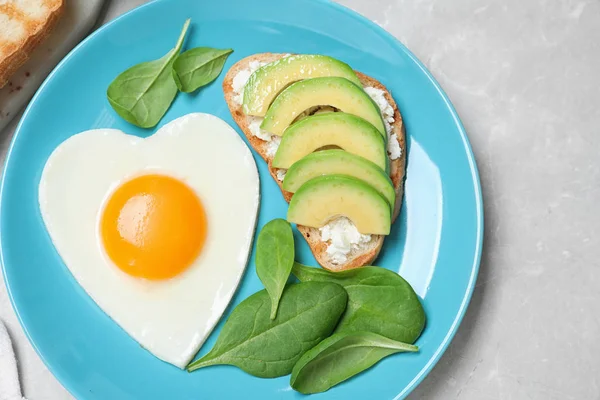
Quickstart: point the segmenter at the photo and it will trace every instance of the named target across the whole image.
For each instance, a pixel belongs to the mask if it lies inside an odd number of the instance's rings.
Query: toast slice
[[[278,170],[272,167],[272,162],[274,155],[272,143],[254,135],[250,126],[258,122],[256,117],[248,116],[242,111],[241,98],[235,88],[239,89],[239,82],[233,82],[238,75],[249,75],[247,71],[255,67],[275,61],[289,55],[272,53],[262,53],[250,56],[241,60],[232,66],[224,78],[223,87],[226,102],[235,121],[247,138],[254,150],[267,162],[271,176],[279,186],[286,201],[289,202],[293,194],[282,189],[282,180],[278,179]],[[309,245],[314,256],[321,266],[332,271],[340,271],[359,267],[371,264],[378,255],[382,247],[385,237],[380,235],[371,235],[371,240],[357,248],[350,251],[345,262],[336,262],[327,252],[328,243],[322,240],[320,229],[298,225],[297,227]],[[373,78],[359,72],[355,70],[364,87],[372,87],[382,90],[385,98],[392,108],[394,121],[391,125],[391,134],[395,134],[401,150],[401,156],[390,161],[390,174],[396,193],[396,200],[393,213],[392,222],[397,218],[402,202],[405,173],[406,157],[405,131],[400,112],[393,98],[385,86]]]
[[[25,63],[36,46],[45,39],[57,22],[64,8],[65,0],[5,0],[0,2],[0,89],[4,86],[17,69]]]

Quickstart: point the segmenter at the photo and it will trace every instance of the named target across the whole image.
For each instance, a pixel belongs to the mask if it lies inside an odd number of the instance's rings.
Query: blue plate
[[[402,112],[406,125],[409,158],[404,204],[401,215],[376,264],[400,272],[423,299],[428,318],[427,327],[418,342],[420,353],[390,356],[370,370],[314,398],[403,398],[422,380],[448,346],[465,312],[476,278],[481,251],[483,222],[481,193],[476,166],[464,129],[447,97],[421,63],[395,39],[379,27],[349,10],[326,0],[265,1],[225,0],[214,2],[191,0],[164,0],[147,4],[102,27],[70,53],[46,80],[27,109],[12,142],[4,172],[1,195],[1,247],[4,276],[15,311],[34,348],[59,381],[78,399],[236,399],[301,398],[289,386],[289,378],[258,379],[230,366],[212,367],[189,374],[152,357],[105,315],[76,283],[52,246],[38,210],[38,186],[43,167],[52,150],[71,135],[90,128],[109,127],[146,137],[154,132],[130,126],[113,112],[105,97],[106,88],[115,76],[133,64],[158,58],[172,47],[186,18],[192,18],[193,28],[189,33],[187,47],[206,46],[235,49],[224,69],[243,57],[260,52],[324,53],[343,60],[357,69],[380,80],[391,90]],[[221,77],[195,95],[179,95],[161,124],[188,113],[198,111],[212,113],[235,125],[222,98]],[[285,216],[286,205],[264,162],[255,154],[261,177],[262,200],[258,228],[273,218]],[[251,261],[232,306],[262,288]],[[300,240],[299,260],[316,266],[308,247]],[[222,321],[200,352],[210,350],[222,326]]]

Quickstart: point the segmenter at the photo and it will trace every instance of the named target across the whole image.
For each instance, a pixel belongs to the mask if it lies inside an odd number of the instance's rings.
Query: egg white
[[[259,203],[259,177],[251,152],[234,130],[225,122],[213,115],[194,113],[174,120],[145,140],[113,129],[101,129],[86,131],[71,137],[58,146],[49,158],[43,171],[39,188],[39,200],[42,217],[55,247],[73,276],[104,312],[146,349],[162,360],[182,368],[191,360],[219,320],[235,291],[245,268],[251,246]],[[161,173],[177,178],[193,189],[203,203],[207,217],[207,238],[200,255],[185,272],[169,280],[151,281],[129,276],[114,265],[104,251],[99,231],[99,222],[104,203],[116,187],[133,177],[152,173]]]

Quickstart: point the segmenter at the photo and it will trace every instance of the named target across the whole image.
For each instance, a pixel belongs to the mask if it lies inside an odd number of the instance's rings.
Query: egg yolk
[[[152,280],[168,279],[177,275],[188,268],[201,251],[207,234],[207,225],[205,212],[200,200],[188,186],[175,178],[156,174],[137,177],[123,184],[112,193],[106,204],[100,222],[101,235],[106,253],[115,264],[127,274]]]

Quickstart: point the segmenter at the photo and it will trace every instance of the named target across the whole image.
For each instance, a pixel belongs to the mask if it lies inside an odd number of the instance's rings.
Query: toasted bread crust
[[[48,36],[56,24],[65,7],[65,0],[44,0],[48,8],[48,13],[44,18],[36,20],[28,18],[26,14],[20,10],[12,3],[8,3],[0,5],[0,13],[11,19],[17,20],[25,26],[26,33],[22,37],[15,41],[8,42],[0,40],[0,53],[5,55],[0,57],[0,88],[7,84],[9,79],[29,58],[34,49]]]
[[[234,64],[227,73],[223,82],[223,90],[227,104],[234,119],[256,152],[267,162],[270,174],[278,185],[286,201],[289,202],[293,194],[282,189],[282,181],[277,180],[277,169],[272,168],[272,158],[268,154],[268,143],[252,134],[248,127],[253,117],[247,116],[242,110],[242,106],[235,101],[235,93],[233,87],[233,80],[237,73],[248,68],[252,61],[268,63],[275,61],[285,56],[284,54],[268,53],[262,53],[247,57]],[[339,271],[356,268],[371,264],[377,257],[382,247],[385,236],[373,235],[372,239],[360,253],[353,250],[348,256],[348,261],[342,264],[334,264],[326,253],[327,243],[321,240],[321,235],[319,229],[298,225],[298,229],[303,235],[316,259],[323,268],[333,271]],[[402,151],[401,157],[390,162],[390,174],[396,193],[396,201],[392,221],[396,219],[399,214],[402,203],[406,160],[406,141],[403,121],[398,107],[388,90],[377,80],[355,70],[364,87],[369,86],[383,90],[387,100],[394,110],[394,121],[392,125],[393,131],[396,135]]]

